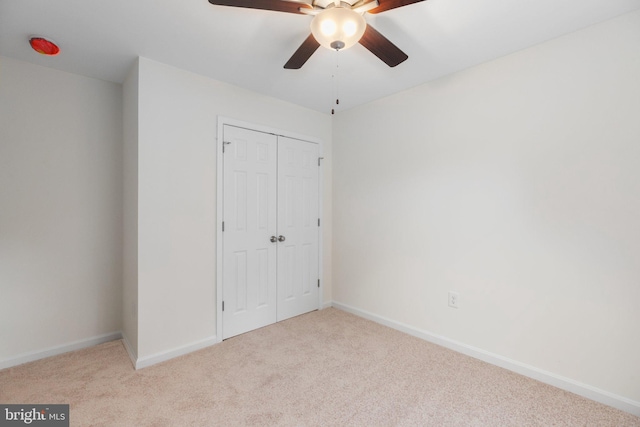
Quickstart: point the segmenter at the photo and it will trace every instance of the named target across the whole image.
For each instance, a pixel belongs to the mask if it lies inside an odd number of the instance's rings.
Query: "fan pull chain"
[[[335,104],[339,106],[339,77],[338,79],[339,64],[338,57],[339,51],[340,50],[336,49],[335,60],[335,71],[333,75],[334,79],[335,92],[336,98]],[[332,108],[331,113],[332,115],[335,114],[335,109]]]

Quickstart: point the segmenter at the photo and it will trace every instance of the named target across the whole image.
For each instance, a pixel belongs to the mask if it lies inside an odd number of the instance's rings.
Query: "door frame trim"
[[[216,157],[216,229],[214,234],[216,242],[216,281],[215,285],[216,329],[217,342],[222,342],[222,280],[223,252],[221,232],[222,228],[223,206],[223,157],[222,153],[223,147],[223,135],[224,125],[229,125],[247,129],[276,135],[318,144],[319,157],[323,158],[323,143],[321,139],[288,131],[222,116],[217,116]],[[323,216],[323,201],[324,197],[323,186],[324,177],[322,163],[318,172],[318,187],[319,195],[318,206],[320,222],[318,241],[318,272],[320,283],[318,298],[318,309],[323,309],[324,280],[323,275],[323,231],[325,222]]]

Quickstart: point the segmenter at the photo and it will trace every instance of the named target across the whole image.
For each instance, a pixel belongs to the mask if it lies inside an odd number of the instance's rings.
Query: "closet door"
[[[222,290],[223,307],[222,316],[222,338],[224,339],[317,309],[319,300],[319,231],[318,144],[233,126],[225,124],[223,130],[223,175]]]
[[[223,244],[223,339],[231,337],[275,322],[277,317],[276,254],[278,242],[272,239],[277,230],[277,202],[276,198],[277,182],[277,137],[271,134],[225,125],[223,132],[224,140],[223,181],[223,219],[224,223]]]
[[[318,145],[313,143],[280,136],[278,140],[278,234],[279,238],[277,258],[277,320],[279,321],[317,309],[319,298],[318,272],[319,266],[319,230]]]

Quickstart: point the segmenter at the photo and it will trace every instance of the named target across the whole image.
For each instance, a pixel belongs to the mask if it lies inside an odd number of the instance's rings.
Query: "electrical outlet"
[[[448,294],[448,303],[449,307],[455,308],[459,308],[459,299],[460,297],[458,292],[453,291],[449,291]]]

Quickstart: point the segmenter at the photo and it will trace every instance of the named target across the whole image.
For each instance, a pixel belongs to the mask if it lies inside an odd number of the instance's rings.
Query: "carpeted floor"
[[[0,403],[69,403],[71,426],[231,426],[256,425],[325,426],[640,426],[640,418],[457,353],[335,309],[328,309],[308,314],[230,339],[212,347],[138,371],[134,370],[121,340],[0,371]]]

